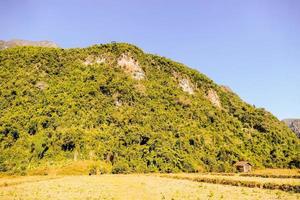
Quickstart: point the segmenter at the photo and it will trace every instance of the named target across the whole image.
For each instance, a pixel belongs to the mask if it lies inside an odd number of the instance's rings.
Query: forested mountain
[[[229,171],[233,170],[233,163],[239,160],[247,160],[257,167],[299,167],[299,139],[286,125],[264,109],[254,107],[244,102],[228,88],[216,84],[206,76],[181,64],[159,56],[145,53],[135,46],[123,43],[114,43],[82,48],[67,49],[40,47],[14,47],[0,51],[0,171],[18,172],[43,163],[77,159],[82,160],[92,159],[102,161],[112,166],[113,172],[159,172]]]

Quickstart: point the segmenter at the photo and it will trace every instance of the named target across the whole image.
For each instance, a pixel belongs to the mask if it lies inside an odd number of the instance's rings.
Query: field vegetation
[[[237,186],[241,186],[253,188],[261,188],[268,189],[281,190],[291,192],[300,193],[300,179],[294,178],[273,178],[251,177],[241,176],[238,174],[229,176],[228,174],[224,175],[218,174],[219,175],[201,174],[166,174],[160,176],[164,177],[168,177],[176,179],[182,179],[194,181],[198,182],[202,182],[218,184]]]
[[[300,169],[257,169],[253,172],[244,174],[240,174],[243,176],[262,177],[269,178],[300,178]]]
[[[220,175],[216,175],[193,173],[189,174],[183,173],[179,174],[164,174],[161,176],[166,176],[170,177],[174,176],[179,177],[196,178],[201,177],[205,178],[222,179],[240,181],[244,182],[242,181],[252,182],[252,181],[256,182],[265,183],[284,184],[299,185],[300,183],[300,179],[292,178],[271,178],[253,177],[249,177],[237,174],[230,176],[224,175],[226,176]]]
[[[238,187],[234,186],[217,184],[201,183],[187,180],[168,178],[162,178],[155,174],[142,175],[134,174],[129,175],[111,175],[89,176],[58,176],[16,177],[2,177],[0,180],[0,200],[23,199],[21,200],[42,199],[46,200],[51,199],[59,199],[63,200],[70,199],[78,199],[82,200],[87,199],[133,199],[131,200],[140,199],[150,200],[163,199],[175,200],[184,199],[190,200],[203,199],[213,199],[217,200],[222,199],[233,200],[231,199],[240,200],[278,200],[282,199],[287,200],[296,200],[300,198],[300,193],[291,193],[278,190],[272,190],[257,188]]]

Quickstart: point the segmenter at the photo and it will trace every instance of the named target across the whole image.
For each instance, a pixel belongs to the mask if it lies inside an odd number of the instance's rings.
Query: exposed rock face
[[[119,93],[115,93],[113,96],[115,106],[119,107],[123,105],[123,103],[121,99],[120,98],[120,94]]]
[[[122,54],[118,61],[117,61],[119,66],[123,68],[125,72],[131,74],[132,77],[137,80],[141,80],[145,78],[145,74],[144,72],[137,61],[136,61],[131,57],[125,54]]]
[[[213,105],[219,108],[221,108],[221,105],[219,97],[215,90],[211,89],[208,91],[207,97],[211,102]]]
[[[117,98],[114,102],[115,106],[119,107],[122,106],[122,101],[118,99]]]
[[[3,49],[19,46],[33,46],[48,47],[52,47],[56,48],[59,47],[58,45],[53,42],[49,41],[35,41],[21,40],[16,39],[7,41],[0,40],[0,50]]]
[[[284,119],[283,122],[285,122],[289,127],[289,129],[290,127],[292,131],[296,133],[297,137],[300,138],[300,119]]]
[[[186,92],[191,95],[195,93],[194,91],[195,87],[188,78],[184,78],[181,74],[175,71],[172,72],[172,73],[174,77],[178,82],[179,87],[185,92]]]
[[[100,56],[101,57],[89,56],[88,56],[84,62],[84,65],[88,66],[87,65],[95,64],[99,64],[104,63],[106,59],[105,58]]]
[[[48,88],[48,84],[42,81],[38,82],[37,82],[35,86],[39,89],[42,90],[44,90]]]
[[[188,79],[180,79],[179,81],[179,85],[182,89],[183,91],[188,93],[190,94],[194,94],[194,88],[193,86]]]

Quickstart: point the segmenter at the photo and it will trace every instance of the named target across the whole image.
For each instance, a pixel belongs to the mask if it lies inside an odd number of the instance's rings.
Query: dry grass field
[[[239,187],[216,184],[202,183],[186,180],[159,177],[159,175],[140,175],[110,175],[88,176],[59,176],[53,177],[49,176],[17,177],[4,177],[0,178],[0,199],[5,200],[20,199],[24,200],[39,199],[47,200],[52,199],[59,199],[63,200],[70,199],[78,199],[82,200],[87,199],[147,199],[202,199],[221,199],[240,200],[238,199],[249,200],[255,199],[274,200],[278,199],[291,200],[295,200],[300,199],[300,193],[290,193],[278,190],[271,190],[255,188]]]

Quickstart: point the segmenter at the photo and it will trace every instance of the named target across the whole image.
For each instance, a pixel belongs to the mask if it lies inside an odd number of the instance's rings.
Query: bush
[[[112,165],[110,163],[106,162],[100,162],[99,165],[99,174],[107,174],[112,173]]]
[[[130,171],[129,165],[128,165],[126,161],[119,161],[115,163],[112,168],[112,173],[115,174],[122,174],[129,173]]]
[[[93,167],[90,167],[89,171],[89,175],[96,175],[97,173],[97,167],[95,166],[91,166]]]
[[[0,172],[6,172],[7,171],[7,167],[4,162],[4,160],[1,156],[0,158]]]

